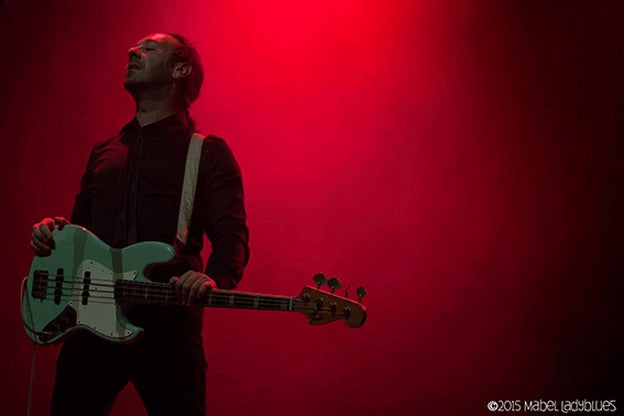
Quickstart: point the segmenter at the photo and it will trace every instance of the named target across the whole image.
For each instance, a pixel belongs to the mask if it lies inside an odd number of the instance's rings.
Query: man
[[[87,332],[78,333],[66,340],[59,355],[51,411],[52,415],[99,415],[108,413],[116,396],[129,381],[133,383],[150,415],[203,415],[205,411],[205,362],[201,335],[203,310],[193,307],[194,302],[213,288],[233,289],[240,279],[249,256],[241,175],[237,163],[224,141],[209,135],[203,142],[193,213],[186,246],[177,246],[177,258],[145,271],[152,280],[171,282],[182,306],[177,307],[148,306],[134,307],[128,311],[129,320],[145,329],[144,336],[137,344],[121,345],[102,340]],[[159,33],[144,38],[128,50],[129,59],[124,86],[136,102],[136,117],[120,131],[119,135],[94,146],[75,203],[70,222],[86,227],[109,245],[120,248],[141,241],[160,241],[172,244],[175,237],[187,151],[194,129],[188,110],[191,103],[197,98],[204,77],[197,53],[187,40],[177,34]],[[54,246],[51,231],[70,223],[64,217],[46,218],[32,227],[31,247],[39,257],[49,255]],[[204,272],[200,273],[203,232],[208,236],[213,248]]]

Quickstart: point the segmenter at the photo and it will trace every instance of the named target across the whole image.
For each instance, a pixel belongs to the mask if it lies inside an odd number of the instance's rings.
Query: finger
[[[46,218],[40,223],[39,228],[41,232],[47,239],[52,240],[52,234],[51,230],[55,229],[54,228],[54,220],[50,218]]]
[[[207,293],[216,288],[216,286],[212,280],[208,280],[201,286],[196,296],[197,299],[200,299],[206,296]]]
[[[33,234],[31,237],[30,242],[31,246],[35,248],[37,250],[51,250],[51,247],[49,246],[47,241],[43,241],[35,236],[33,232]]]
[[[175,283],[176,297],[179,303],[183,304],[184,302],[184,296],[182,288],[184,284],[189,277],[190,275],[188,271],[180,276],[176,279],[175,278]]]
[[[49,240],[42,232],[40,228],[40,222],[39,224],[35,224],[32,228],[32,234],[34,238],[42,242],[46,242]]]
[[[49,240],[44,237],[40,232],[36,226],[34,229],[33,227],[33,231],[31,234],[31,240],[34,241],[38,242],[42,244],[48,245]]]
[[[181,284],[181,293],[182,303],[186,305],[189,305],[189,294],[190,290],[193,285],[200,277],[199,275],[195,274],[190,274],[186,280]]]
[[[42,224],[38,227],[46,239],[45,244],[46,242],[46,245],[50,246],[50,250],[55,248],[55,242],[52,235],[52,231],[54,228],[54,223],[52,219],[48,219],[50,220]]]
[[[59,230],[62,230],[64,226],[70,223],[65,217],[64,217],[56,216],[58,217],[54,217],[55,224],[57,225]]]
[[[172,276],[170,280],[170,284],[172,284],[175,291],[175,296],[179,303],[180,300],[180,289],[178,284],[180,277],[176,276]]]
[[[176,282],[176,286],[180,288],[181,289],[182,287],[191,276],[191,272],[186,272],[179,276],[179,277]]]
[[[198,297],[198,292],[205,282],[205,279],[204,279],[200,276],[192,285],[189,290],[188,300],[188,304],[191,306],[195,305],[196,298]]]
[[[52,251],[48,248],[38,246],[35,242],[31,240],[30,246],[37,256],[43,257],[48,256],[51,252]]]

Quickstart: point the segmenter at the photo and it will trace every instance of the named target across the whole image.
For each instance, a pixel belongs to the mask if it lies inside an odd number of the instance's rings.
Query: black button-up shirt
[[[80,192],[77,196],[72,216],[72,222],[86,227],[112,247],[123,247],[139,241],[158,241],[173,244],[176,235],[178,215],[188,147],[193,132],[175,115],[141,128],[135,118],[121,130],[119,135],[94,145],[82,180]],[[203,144],[193,214],[187,245],[182,254],[185,265],[164,274],[179,274],[191,268],[201,270],[200,252],[203,244],[203,231],[208,236],[212,249],[204,272],[215,280],[220,288],[231,289],[237,285],[249,256],[248,241],[241,174],[236,160],[224,141],[214,136],[207,136]],[[168,280],[168,276],[163,274],[159,279]]]

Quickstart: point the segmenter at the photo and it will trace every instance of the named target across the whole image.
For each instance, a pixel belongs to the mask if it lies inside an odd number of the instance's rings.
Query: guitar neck
[[[198,306],[208,307],[261,310],[284,311],[297,311],[301,308],[299,299],[291,297],[213,289],[203,298],[197,301]],[[143,282],[119,280],[115,283],[115,302],[122,304],[180,305],[175,290],[171,285],[164,283]]]

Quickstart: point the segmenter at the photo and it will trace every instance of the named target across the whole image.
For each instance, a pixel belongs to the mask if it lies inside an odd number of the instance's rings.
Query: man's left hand
[[[190,270],[179,277],[175,276],[170,279],[170,283],[174,286],[178,300],[181,304],[189,306],[194,306],[197,300],[202,298],[209,291],[217,288],[216,282],[206,275],[205,274]]]

